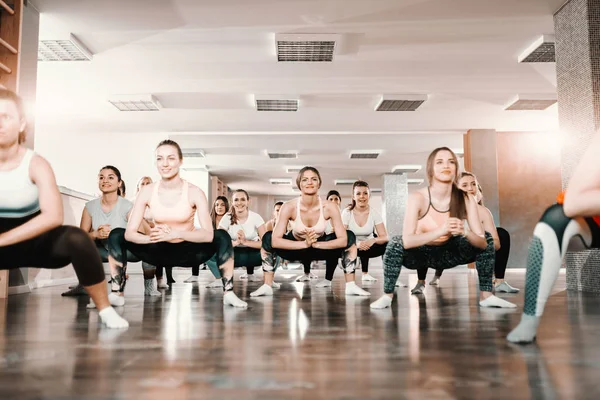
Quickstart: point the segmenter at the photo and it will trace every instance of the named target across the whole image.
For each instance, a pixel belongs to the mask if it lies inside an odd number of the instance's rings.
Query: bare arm
[[[416,248],[427,244],[447,234],[445,227],[444,225],[433,231],[420,234],[416,233],[418,221],[421,209],[425,201],[425,197],[420,192],[415,192],[409,195],[403,226],[403,236],[402,234],[403,244],[405,249]]]
[[[600,215],[600,203],[598,200],[600,197],[600,162],[598,158],[600,153],[600,133],[595,133],[591,143],[578,164],[569,182],[564,201],[564,211],[567,216],[571,218],[581,216],[596,216]]]
[[[478,211],[478,205],[475,199],[472,195],[465,195],[465,202],[467,213],[467,220],[469,224],[469,230],[465,236],[470,243],[474,246],[483,249],[487,248],[487,242],[485,238],[485,234]]]
[[[139,232],[138,229],[144,218],[144,214],[152,193],[153,186],[159,183],[154,183],[149,185],[144,186],[136,198],[133,208],[130,212],[125,234],[125,239],[130,242],[134,243],[143,244],[151,243],[150,236]]]
[[[287,202],[280,208],[280,213],[275,225],[272,236],[272,247],[274,248],[286,250],[292,250],[305,249],[309,247],[306,241],[299,241],[284,239],[283,237],[286,232],[287,225],[295,211],[295,202]]]
[[[347,233],[342,221],[340,212],[338,207],[332,203],[327,202],[324,208],[324,218],[328,215],[330,220],[336,236],[336,240],[329,241],[317,242],[312,245],[312,247],[325,250],[334,249],[342,249],[346,247],[348,243]]]
[[[375,225],[375,229],[377,234],[377,238],[374,238],[374,243],[379,244],[384,244],[388,242],[389,240],[387,231],[385,225],[382,223]]]
[[[263,236],[266,232],[265,223],[257,228],[258,232],[258,235],[260,239],[255,241],[244,240],[242,243],[244,246],[256,249],[260,249],[262,246],[262,238]]]
[[[176,238],[182,239],[185,241],[197,243],[203,243],[212,242],[214,237],[214,231],[212,228],[212,221],[210,217],[208,202],[205,193],[199,188],[191,185],[189,192],[191,202],[196,207],[198,219],[200,223],[201,227],[192,231],[174,232]]]
[[[95,240],[98,238],[97,231],[92,230],[92,220],[91,216],[86,208],[84,208],[82,214],[82,216],[80,224],[80,228],[86,232],[93,239],[91,240]]]
[[[482,206],[479,206],[479,214],[482,220],[483,227],[485,231],[491,233],[494,240],[494,247],[497,252],[500,248],[500,242],[496,227],[491,213],[488,209]]]
[[[34,155],[31,161],[29,172],[30,179],[38,188],[40,208],[40,214],[21,225],[1,234],[0,235],[0,247],[6,246],[22,242],[33,238],[62,225],[64,220],[62,199],[56,183],[55,176],[50,165],[45,159],[38,155]]]

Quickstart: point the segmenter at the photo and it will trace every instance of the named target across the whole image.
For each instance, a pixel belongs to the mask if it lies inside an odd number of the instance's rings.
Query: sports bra
[[[306,229],[311,229],[315,232],[318,237],[322,236],[325,232],[326,228],[326,221],[324,217],[322,203],[319,197],[319,205],[320,215],[318,220],[316,224],[311,227],[307,227],[303,222],[301,218],[300,205],[301,197],[299,197],[297,201],[296,209],[297,209],[296,215],[296,219],[294,221],[293,234],[296,238],[301,239],[305,239],[306,235],[302,232]]]
[[[175,205],[167,207],[161,203],[158,193],[160,182],[155,182],[152,195],[148,204],[152,216],[156,224],[166,224],[172,229],[182,231],[192,231],[195,229],[194,224],[194,218],[195,210],[190,203],[188,198],[189,186],[188,182],[183,179],[183,185],[181,197]],[[173,243],[180,242],[183,240],[173,240]]]
[[[418,219],[416,233],[421,234],[433,231],[437,229],[444,224],[449,217],[450,210],[442,211],[437,210],[433,205],[431,201],[431,196],[429,186],[428,189],[428,198],[429,202],[428,207],[424,215]],[[450,240],[451,234],[445,234],[429,243],[435,245],[440,245]]]
[[[31,161],[35,153],[31,149],[27,149],[20,163],[16,168],[6,171],[0,171],[0,186],[2,189],[0,192],[0,218],[21,218],[29,216],[40,211],[39,198],[39,192],[37,187],[31,180],[29,173]]]

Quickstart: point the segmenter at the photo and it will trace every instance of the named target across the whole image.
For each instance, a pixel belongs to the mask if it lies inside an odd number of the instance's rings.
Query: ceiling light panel
[[[421,170],[423,166],[419,165],[408,164],[405,164],[401,165],[397,165],[392,168],[391,172],[394,173],[400,174],[401,173],[415,173]]]
[[[71,34],[68,38],[51,40],[40,40],[38,48],[38,61],[42,62],[55,61],[92,61],[93,56],[90,50],[73,35]]]

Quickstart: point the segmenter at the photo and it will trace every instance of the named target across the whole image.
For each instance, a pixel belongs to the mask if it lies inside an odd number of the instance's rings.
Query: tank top
[[[436,210],[431,201],[431,196],[429,186],[428,189],[428,197],[429,205],[424,215],[418,220],[417,225],[416,234],[428,233],[437,229],[444,224],[449,217],[450,210],[442,211]],[[450,234],[443,235],[445,236],[440,237],[429,243],[432,245],[440,245],[445,243],[449,240],[451,236]]]
[[[296,216],[293,227],[293,235],[297,238],[301,239],[305,239],[306,235],[301,232],[307,229],[313,229],[318,237],[322,236],[325,232],[326,228],[326,221],[324,217],[322,203],[319,197],[319,205],[320,215],[318,220],[316,224],[312,227],[308,227],[302,222],[300,210],[300,206],[301,196],[297,200],[296,210],[297,208]]]
[[[154,184],[153,192],[149,204],[150,212],[156,224],[166,224],[174,230],[181,231],[192,231],[195,229],[194,224],[194,218],[195,210],[190,204],[188,195],[189,189],[189,185],[187,181],[183,180],[182,194],[178,202],[172,206],[166,206],[161,203],[158,193],[160,182]],[[182,242],[182,239],[176,239],[169,242],[175,243]]]
[[[99,198],[89,201],[84,205],[90,215],[92,220],[92,229],[97,230],[99,226],[107,224],[110,225],[111,229],[120,228],[126,228],[127,224],[127,215],[133,207],[133,203],[125,198],[119,196],[116,203],[110,211],[106,212],[102,209],[101,198]]]
[[[35,153],[31,150],[27,149],[19,165],[14,169],[7,171],[0,171],[0,187],[2,188],[0,192],[0,218],[23,218],[34,214],[40,210],[39,201],[39,194],[37,186],[31,181],[29,173],[31,161]]]

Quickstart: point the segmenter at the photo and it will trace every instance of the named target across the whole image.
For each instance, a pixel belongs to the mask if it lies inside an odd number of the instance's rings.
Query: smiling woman
[[[121,228],[112,230],[109,236],[109,262],[114,265],[117,272],[113,276],[113,281],[120,286],[119,291],[124,290],[128,251],[143,261],[153,265],[191,267],[197,266],[208,261],[215,253],[218,267],[221,273],[224,292],[223,304],[238,307],[247,308],[247,303],[239,299],[233,291],[233,250],[229,235],[223,230],[213,230],[206,197],[202,190],[182,179],[179,174],[183,159],[181,148],[177,143],[171,140],[163,140],[157,147],[155,153],[156,167],[161,177],[160,181],[144,186],[137,197],[134,208],[126,229]],[[138,232],[138,228],[142,221],[147,208],[153,217],[154,225],[147,234]],[[200,227],[194,227],[194,214],[197,214]]]
[[[318,191],[321,186],[322,181],[319,171],[313,167],[306,166],[299,171],[296,181],[297,186],[301,192],[301,196],[296,199],[283,203],[274,230],[265,234],[262,243],[262,254],[265,283],[250,296],[273,296],[273,279],[277,264],[275,260],[277,256],[289,260],[299,260],[303,262],[318,260],[336,259],[343,256],[342,265],[345,273],[346,283],[346,295],[367,296],[371,294],[357,286],[354,281],[354,275],[357,259],[357,251],[354,234],[344,229],[339,209],[333,202],[322,202],[318,195]],[[327,221],[331,222],[333,233],[326,235]],[[289,222],[293,222],[293,228],[291,232],[285,233]]]

